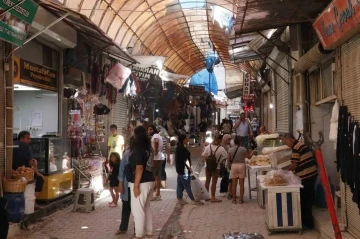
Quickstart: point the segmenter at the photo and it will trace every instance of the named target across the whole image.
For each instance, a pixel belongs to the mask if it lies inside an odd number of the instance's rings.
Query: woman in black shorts
[[[120,156],[118,153],[114,152],[110,154],[110,162],[109,164],[111,169],[111,173],[109,175],[108,179],[110,186],[110,191],[113,201],[111,202],[109,202],[109,206],[112,207],[117,207],[117,205],[119,198],[119,193],[118,188],[119,182],[118,178],[120,163]]]

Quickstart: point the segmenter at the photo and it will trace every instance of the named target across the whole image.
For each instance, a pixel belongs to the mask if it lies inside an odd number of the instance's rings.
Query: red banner
[[[314,29],[324,48],[324,49],[328,50],[335,49],[354,36],[360,31],[360,0],[333,0],[325,9],[321,14],[315,21],[313,25]]]

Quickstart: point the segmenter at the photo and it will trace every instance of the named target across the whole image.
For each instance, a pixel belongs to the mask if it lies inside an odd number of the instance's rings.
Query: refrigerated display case
[[[45,138],[33,138],[30,145],[33,158],[38,161],[38,171],[44,175],[44,183],[42,191],[36,200],[52,200],[67,194],[71,193],[73,189],[73,172],[71,158],[71,138]]]

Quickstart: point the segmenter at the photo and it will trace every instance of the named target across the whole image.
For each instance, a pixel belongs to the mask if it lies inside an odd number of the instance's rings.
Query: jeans
[[[249,147],[249,136],[240,136],[241,140],[240,145],[241,147],[245,147],[247,150]]]
[[[312,205],[314,193],[314,188],[315,182],[317,177],[315,176],[310,178],[304,179],[302,181],[303,188],[300,189],[301,210],[302,224],[304,226],[310,229],[314,227],[313,221],[312,210]]]
[[[177,197],[178,199],[182,199],[183,197],[183,192],[185,189],[190,199],[193,201],[195,200],[191,189],[191,179],[190,175],[186,175],[188,174],[184,175],[178,175],[177,180],[177,188],[176,193],[177,191]]]
[[[154,182],[145,182],[139,184],[140,195],[135,198],[134,193],[134,183],[129,183],[130,187],[131,197],[131,205],[132,213],[134,218],[135,226],[135,231],[136,237],[142,238],[144,235],[144,228],[147,235],[153,235],[153,231],[152,212],[150,206],[150,200],[152,196],[154,187]]]
[[[128,192],[129,198],[128,196],[128,201],[126,201],[122,200],[122,208],[121,221],[120,228],[119,226],[120,231],[126,231],[128,230],[129,220],[131,212],[131,194],[129,186],[128,188]]]

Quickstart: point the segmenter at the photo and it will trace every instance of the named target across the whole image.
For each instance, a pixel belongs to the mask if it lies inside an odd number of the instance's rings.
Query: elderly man
[[[311,229],[315,226],[313,224],[312,209],[312,204],[314,191],[314,187],[318,172],[317,171],[317,164],[313,154],[311,150],[308,146],[303,143],[296,140],[293,135],[288,133],[282,136],[282,140],[288,147],[292,148],[292,152],[291,165],[289,170],[294,172],[297,176],[301,178],[303,187],[300,191],[302,224],[304,228]]]
[[[240,115],[240,119],[236,122],[234,127],[236,130],[236,135],[240,137],[241,141],[241,146],[247,148],[245,149],[249,149],[249,139],[252,135],[252,133],[250,129],[250,124],[249,120],[245,117],[245,113],[243,111]]]
[[[228,197],[231,197],[231,182],[229,170],[227,166],[229,165],[227,161],[226,163],[224,160],[222,167],[221,165],[221,172],[220,172],[222,179],[220,185],[220,194],[225,197],[226,195],[226,193],[228,193]],[[230,148],[231,137],[229,134],[225,134],[224,136],[223,134],[221,146],[228,152]]]

